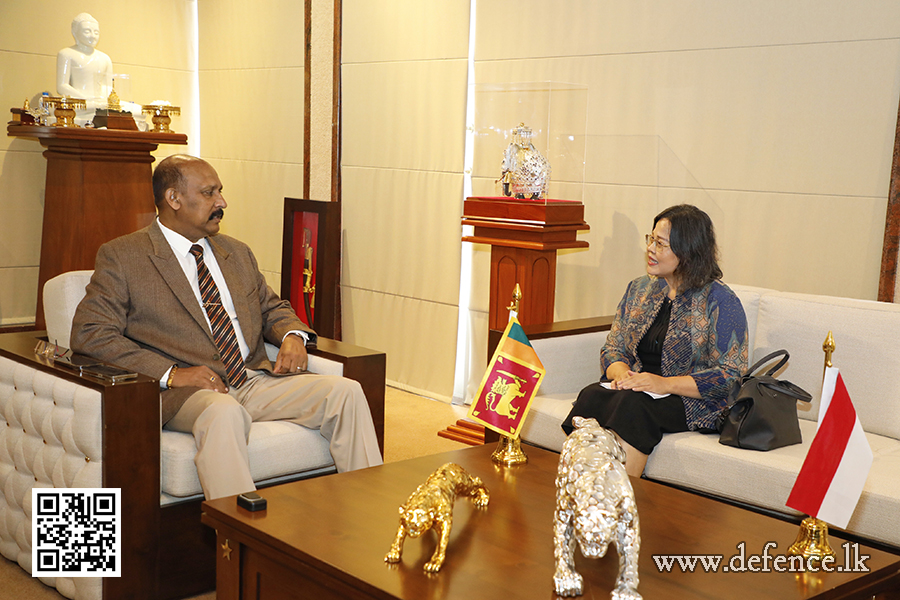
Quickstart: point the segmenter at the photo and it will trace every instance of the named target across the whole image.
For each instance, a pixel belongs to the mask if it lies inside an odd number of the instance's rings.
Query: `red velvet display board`
[[[300,319],[322,336],[334,339],[341,339],[339,280],[341,250],[340,241],[340,204],[335,202],[285,198],[281,296],[289,301]],[[307,269],[312,272],[308,280],[304,273]],[[311,293],[303,291],[307,285]]]
[[[294,212],[293,217],[293,248],[292,265],[301,267],[292,269],[290,284],[290,301],[297,315],[310,327],[314,327],[316,278],[315,260],[318,254],[318,213],[302,212]],[[304,289],[307,285],[313,292],[304,294]],[[312,271],[307,279],[307,270]]]

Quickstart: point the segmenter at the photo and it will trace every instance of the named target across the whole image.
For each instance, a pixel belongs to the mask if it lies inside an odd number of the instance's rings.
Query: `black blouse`
[[[670,318],[672,302],[670,298],[666,297],[656,317],[647,332],[638,345],[637,350],[638,357],[642,364],[642,371],[661,375],[661,358],[663,343],[667,333]]]

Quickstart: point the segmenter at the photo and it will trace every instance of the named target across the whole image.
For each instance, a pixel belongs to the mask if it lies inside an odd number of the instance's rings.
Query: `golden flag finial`
[[[832,361],[832,355],[836,348],[834,339],[831,331],[829,331],[827,336],[824,342],[822,347],[825,354],[825,367],[828,368],[833,366]]]
[[[519,283],[516,283],[516,285],[512,295],[513,300],[511,304],[507,308],[508,311],[512,311],[518,314],[520,307],[520,301],[522,297],[521,289]]]

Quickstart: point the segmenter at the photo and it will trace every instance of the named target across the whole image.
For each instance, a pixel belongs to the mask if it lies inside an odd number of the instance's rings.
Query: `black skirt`
[[[644,454],[649,455],[660,441],[665,433],[688,431],[683,402],[679,396],[669,395],[655,400],[645,393],[628,390],[609,390],[594,382],[581,391],[569,414],[563,422],[562,427],[567,436],[573,431],[572,418],[576,416],[596,419],[600,425],[609,428],[619,435],[623,440]]]

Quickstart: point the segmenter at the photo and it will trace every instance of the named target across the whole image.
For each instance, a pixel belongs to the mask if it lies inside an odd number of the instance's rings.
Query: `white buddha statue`
[[[89,13],[81,13],[74,18],[71,26],[76,45],[60,50],[57,57],[57,91],[59,95],[85,99],[90,112],[97,108],[106,108],[107,99],[112,89],[113,67],[109,56],[96,48],[100,35],[98,22]]]
[[[109,56],[96,48],[100,38],[99,22],[87,13],[80,13],[73,19],[71,30],[76,42],[73,46],[59,50],[57,57],[57,93],[61,96],[85,99],[86,109],[76,109],[75,123],[81,126],[92,120],[97,108],[104,109],[108,107],[109,96],[113,89],[113,65]],[[147,131],[147,126],[140,105],[121,98],[120,109],[131,113],[140,130]]]

